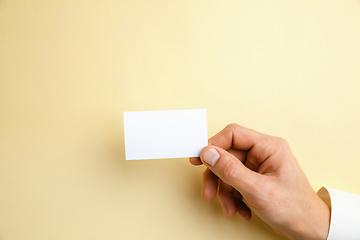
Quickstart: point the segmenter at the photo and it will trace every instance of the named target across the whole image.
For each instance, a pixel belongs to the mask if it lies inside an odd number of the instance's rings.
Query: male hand
[[[202,150],[199,158],[190,158],[190,162],[194,165],[204,164],[207,168],[203,176],[204,184],[202,196],[204,201],[211,201],[217,194],[225,217],[229,219],[233,218],[236,213],[245,221],[250,221],[252,211],[272,227],[274,231],[291,239],[327,239],[330,219],[330,209],[317,195],[311,187],[305,175],[301,169],[288,144],[284,139],[263,134],[236,124],[230,124],[209,140],[209,145]]]

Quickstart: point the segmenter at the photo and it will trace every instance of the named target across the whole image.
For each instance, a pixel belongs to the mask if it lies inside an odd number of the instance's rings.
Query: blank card
[[[176,158],[199,157],[202,148],[208,145],[206,109],[195,109],[191,110],[179,110],[151,111],[123,112],[124,122],[125,152],[126,160],[153,159]]]

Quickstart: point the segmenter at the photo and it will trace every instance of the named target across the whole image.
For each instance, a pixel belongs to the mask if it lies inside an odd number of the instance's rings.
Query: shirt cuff
[[[360,240],[360,195],[355,194],[342,191],[326,187],[322,187],[318,192],[318,194],[323,201],[330,207],[331,211],[331,215],[330,226],[327,240],[356,240]]]

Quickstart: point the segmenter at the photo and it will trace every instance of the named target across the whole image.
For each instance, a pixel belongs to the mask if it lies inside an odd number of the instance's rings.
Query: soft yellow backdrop
[[[315,190],[324,185],[360,194],[360,1],[191,1],[91,1],[1,0],[0,5],[0,240],[25,239],[263,239],[283,239],[272,232],[269,227],[256,217],[249,223],[244,223],[238,218],[227,220],[223,217],[217,200],[205,204],[200,198],[203,167],[190,166],[187,159],[136,161],[125,161],[122,111],[207,108],[209,137],[232,122],[287,139]]]

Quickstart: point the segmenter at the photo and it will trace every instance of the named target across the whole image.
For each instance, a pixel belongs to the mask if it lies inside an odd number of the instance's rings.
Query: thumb
[[[223,149],[215,146],[207,146],[201,151],[200,156],[201,161],[216,175],[222,180],[236,189],[242,193],[247,193],[245,192],[251,191],[256,184],[257,177],[256,173],[251,170],[245,166],[240,160],[230,153]]]

